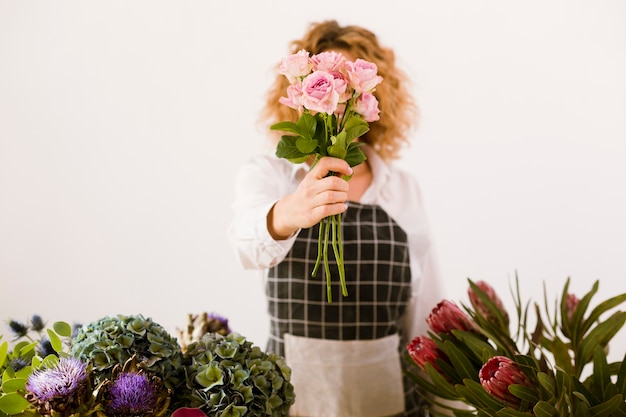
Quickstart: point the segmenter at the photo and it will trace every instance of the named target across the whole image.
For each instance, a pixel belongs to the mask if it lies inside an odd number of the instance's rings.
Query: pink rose
[[[303,79],[302,84],[302,103],[304,107],[312,111],[331,114],[336,110],[339,99],[339,94],[335,89],[335,81],[333,75],[324,71],[315,71]]]
[[[355,101],[354,106],[354,111],[362,116],[366,122],[373,122],[379,120],[379,115],[380,111],[378,105],[378,101],[372,93],[367,92],[363,92]]]
[[[279,73],[286,76],[290,83],[294,83],[298,79],[305,76],[310,73],[313,66],[307,51],[302,49],[296,53],[282,59],[279,66]]]
[[[342,71],[344,64],[346,60],[344,56],[340,53],[333,51],[325,51],[311,57],[312,62],[315,70],[327,71],[328,72]]]
[[[384,79],[377,74],[377,66],[373,63],[362,59],[358,59],[354,62],[346,61],[345,65],[350,83],[353,89],[358,93],[369,91],[370,92]]]
[[[348,90],[348,81],[343,73],[336,71],[330,71],[334,78],[334,85],[335,91],[337,91],[339,95],[339,102],[344,103],[348,101],[351,97],[351,91]]]
[[[287,97],[280,97],[279,100],[280,103],[292,108],[301,112],[303,107],[302,100],[303,93],[302,92],[301,85],[299,82],[295,82],[295,83],[288,86],[286,90],[287,94]]]

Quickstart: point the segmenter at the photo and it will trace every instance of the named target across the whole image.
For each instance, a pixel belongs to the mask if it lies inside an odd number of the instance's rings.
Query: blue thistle
[[[15,334],[16,338],[20,338],[25,336],[27,335],[29,330],[28,326],[16,320],[9,320],[8,325],[11,331]]]
[[[30,365],[30,361],[22,357],[16,357],[12,359],[11,359],[8,365],[11,368],[16,372],[24,368],[25,367]]]
[[[45,326],[45,324],[43,321],[42,317],[39,315],[33,315],[31,318],[31,329],[34,331],[39,332],[43,330]]]
[[[39,342],[36,347],[37,353],[40,357],[44,358],[50,355],[60,356],[57,353],[54,349],[49,339],[45,338],[44,338],[39,341]]]

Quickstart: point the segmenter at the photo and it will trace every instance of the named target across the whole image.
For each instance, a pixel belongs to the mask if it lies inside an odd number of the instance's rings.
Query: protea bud
[[[476,332],[477,334],[477,329],[466,313],[461,310],[457,305],[447,300],[443,300],[436,305],[427,318],[426,321],[432,331],[438,334],[445,333],[449,333],[453,330],[458,330]]]
[[[509,322],[509,316],[501,300],[493,288],[493,287],[484,281],[477,281],[475,284],[487,297],[498,311],[502,319],[502,324],[508,328]],[[469,300],[476,311],[478,313],[487,320],[491,322],[497,322],[498,320],[490,310],[488,306],[471,285],[468,291]]]
[[[565,304],[568,323],[572,324],[573,317],[577,307],[580,301],[578,297],[574,294],[568,293],[566,299],[566,304]]]
[[[441,370],[437,362],[437,359],[449,362],[447,355],[437,347],[436,343],[430,338],[426,336],[417,336],[410,341],[406,346],[408,352],[413,361],[423,370],[426,371],[426,364],[429,364],[441,374]]]
[[[521,403],[521,399],[512,394],[509,390],[509,386],[513,384],[517,384],[526,386],[533,389],[534,387],[530,380],[518,365],[510,358],[503,356],[494,356],[487,361],[482,367],[479,372],[479,379],[485,390],[498,400],[508,406],[519,409]]]
[[[87,397],[91,395],[91,385],[85,363],[76,358],[70,357],[61,357],[54,367],[35,370],[29,377],[26,383],[26,399],[30,401],[41,415],[49,415],[53,413],[60,413],[66,410],[70,410],[85,402]]]

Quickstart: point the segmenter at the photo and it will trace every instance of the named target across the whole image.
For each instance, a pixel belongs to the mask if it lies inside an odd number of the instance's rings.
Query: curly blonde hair
[[[335,19],[311,24],[303,38],[292,41],[290,45],[291,53],[304,49],[313,55],[324,51],[333,50],[345,51],[354,57],[364,59],[377,65],[379,75],[383,76],[383,82],[377,86],[374,94],[379,102],[380,120],[370,123],[370,130],[359,140],[373,147],[384,160],[397,159],[403,145],[408,144],[411,131],[418,125],[419,109],[409,89],[409,80],[406,74],[396,66],[395,54],[393,50],[380,44],[376,35],[367,29],[354,25],[340,26]],[[286,95],[286,90],[289,84],[285,76],[278,75],[266,96],[266,103],[259,120],[267,126],[278,121],[289,120],[296,121],[299,115],[296,110],[279,103],[279,98]]]

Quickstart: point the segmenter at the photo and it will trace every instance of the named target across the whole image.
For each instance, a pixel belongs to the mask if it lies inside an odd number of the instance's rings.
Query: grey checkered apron
[[[267,350],[284,355],[283,334],[287,333],[303,337],[339,340],[371,340],[402,332],[399,321],[404,313],[411,294],[411,276],[407,235],[381,207],[350,202],[349,206],[342,219],[345,273],[348,296],[342,296],[338,271],[331,249],[329,256],[332,287],[332,303],[328,303],[325,272],[322,264],[315,278],[311,276],[317,255],[319,225],[301,231],[292,248],[283,262],[269,270],[266,292],[268,299],[271,330]],[[414,383],[405,377],[406,416],[426,415]],[[404,353],[406,340],[401,338],[400,351]]]

